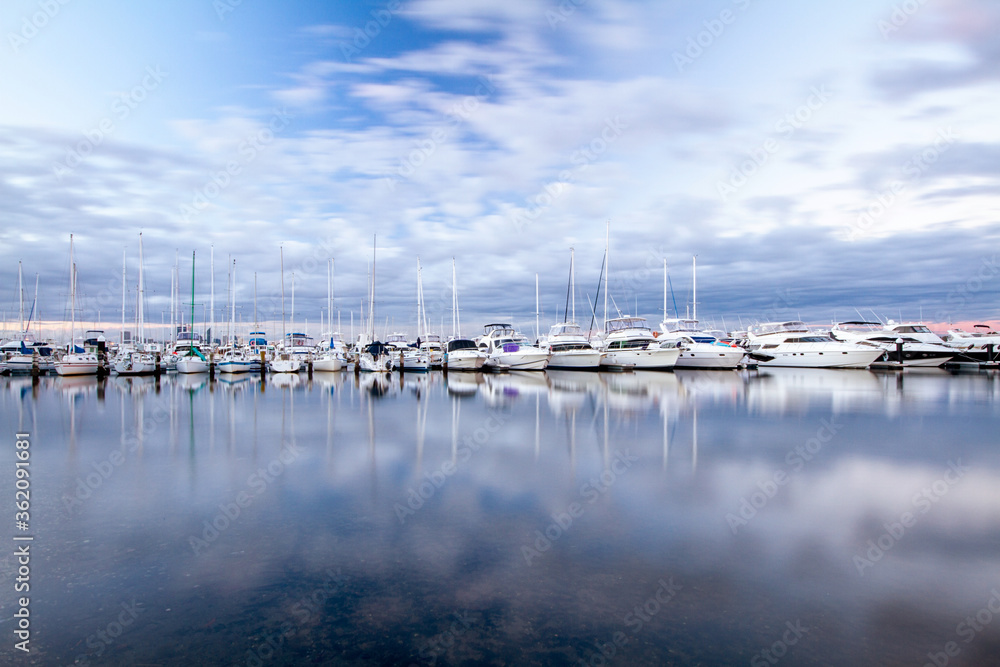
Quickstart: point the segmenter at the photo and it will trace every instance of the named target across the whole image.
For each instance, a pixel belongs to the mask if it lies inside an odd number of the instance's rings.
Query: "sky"
[[[226,320],[228,271],[234,261],[237,319],[252,322],[255,280],[258,317],[274,336],[280,328],[283,264],[287,326],[316,333],[327,312],[328,260],[333,259],[334,316],[359,328],[374,249],[377,328],[415,333],[418,257],[430,328],[450,334],[454,258],[463,334],[474,335],[486,321],[511,321],[534,334],[537,274],[542,330],[564,317],[572,247],[577,319],[588,325],[609,238],[608,283],[611,311],[658,320],[690,312],[693,256],[697,256],[697,317],[730,330],[758,321],[801,319],[816,323],[874,317],[947,323],[998,322],[1000,211],[1000,5],[988,0],[845,0],[834,4],[774,0],[642,1],[409,0],[385,2],[146,1],[8,0],[0,8],[0,302],[8,328],[17,329],[19,260],[30,308],[38,275],[38,310],[44,323],[69,318],[69,235],[74,237],[78,321],[110,328],[121,320],[123,251],[127,262],[127,321],[134,321],[141,231],[146,323],[170,322],[171,275],[177,263],[179,311],[191,309],[191,252],[195,252],[195,322],[210,318],[210,257],[214,254],[215,320]]]

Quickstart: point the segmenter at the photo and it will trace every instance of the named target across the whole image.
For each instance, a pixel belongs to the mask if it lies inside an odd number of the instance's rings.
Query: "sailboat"
[[[329,331],[323,334],[323,343],[319,353],[313,364],[314,371],[327,372],[335,372],[343,370],[346,366],[346,349],[339,331],[333,331],[332,322],[333,296],[332,297],[333,260],[330,259],[328,265],[328,279],[327,283],[328,291],[327,299],[328,327]]]
[[[192,258],[191,318],[191,330],[188,334],[190,344],[187,353],[178,359],[176,365],[176,369],[178,373],[190,374],[207,372],[209,369],[209,363],[201,352],[194,344],[194,333],[193,329],[194,309],[195,260],[195,251],[192,251]]]
[[[77,347],[75,343],[75,309],[76,287],[76,268],[73,256],[73,235],[70,234],[70,277],[71,299],[71,325],[70,340],[67,352],[55,365],[56,373],[61,376],[80,375],[95,375],[98,370],[98,359],[96,354]]]
[[[153,374],[156,369],[155,359],[141,348],[145,345],[144,326],[144,297],[142,232],[139,236],[139,272],[137,318],[138,341],[139,349],[122,348],[113,363],[113,370],[120,375],[146,375]]]
[[[443,362],[444,366],[450,371],[471,370],[480,370],[486,361],[487,357],[486,353],[480,350],[475,342],[461,337],[457,289],[457,278],[455,262],[453,257],[452,303],[453,317],[453,326],[452,335],[447,344]]]
[[[681,351],[675,364],[675,368],[718,369],[736,369],[743,361],[746,352],[741,347],[729,345],[718,340],[716,336],[702,329],[697,318],[696,256],[692,258],[692,301],[691,318],[667,318],[667,265],[664,259],[664,319],[660,324],[662,345],[667,344],[681,347]]]
[[[429,350],[421,349],[419,345],[410,346],[406,342],[405,336],[401,336],[401,340],[393,351],[393,363],[402,370],[412,372],[425,372],[430,370],[431,364]],[[422,329],[426,329],[422,324],[425,317],[423,311],[422,273],[419,256],[417,262],[417,338],[422,342],[421,337]],[[386,343],[392,345],[395,334],[386,338]]]
[[[552,354],[546,367],[554,369],[577,370],[598,370],[603,356],[601,351],[594,349],[576,321],[575,312],[575,267],[574,263],[575,251],[571,248],[569,291],[566,310],[564,310],[564,321],[553,325],[546,340],[539,346]],[[567,308],[572,303],[572,311]]]
[[[392,365],[392,359],[389,351],[383,343],[375,339],[375,322],[374,313],[375,291],[375,243],[373,239],[373,259],[370,286],[368,337],[369,343],[360,354],[358,360],[358,367],[360,371],[377,373],[390,372]]]
[[[249,372],[253,364],[252,360],[247,357],[242,348],[237,345],[235,331],[235,295],[236,291],[235,266],[234,258],[230,278],[230,320],[228,334],[228,344],[222,354],[222,359],[217,365],[219,372],[232,374]]]
[[[283,246],[280,250],[281,263],[280,265],[281,273],[281,292],[282,314],[282,348],[269,363],[269,367],[272,372],[279,373],[296,373],[300,371],[301,367],[301,362],[298,355],[293,354],[285,345],[286,338],[285,329],[284,288],[283,253]]]

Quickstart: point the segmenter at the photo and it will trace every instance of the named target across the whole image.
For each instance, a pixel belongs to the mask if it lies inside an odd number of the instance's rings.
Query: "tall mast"
[[[571,302],[571,310],[572,320],[570,321],[576,322],[575,313],[575,250],[571,246],[571,257],[570,280]]]
[[[696,254],[692,259],[693,282],[692,285],[692,319],[697,319],[696,310],[697,306],[696,289]]]
[[[75,290],[76,286],[75,275],[75,266],[73,250],[73,235],[71,232],[70,239],[70,250],[71,294],[71,330],[69,350],[71,354],[75,353]]]
[[[422,278],[420,261],[418,255],[417,260],[417,338],[421,338],[422,320],[423,309],[422,300]]]
[[[124,348],[124,332],[126,324],[125,316],[126,304],[126,293],[127,289],[126,284],[127,277],[126,276],[126,249],[123,249],[122,287],[122,309],[121,313],[122,321],[120,339],[120,345]]]
[[[194,301],[195,279],[195,252],[193,249],[192,254],[192,273],[191,286],[190,321],[189,336],[190,348],[193,352],[194,346],[193,338],[194,332],[193,320],[194,318]]]
[[[536,309],[535,313],[536,317],[535,327],[536,339],[540,338],[539,319],[539,280],[537,271],[535,275],[536,291]]]
[[[328,329],[332,332],[332,265],[333,259],[328,259],[328,278],[327,285],[328,289],[327,302],[327,319]]]
[[[24,319],[24,302],[22,278],[22,263],[19,259],[18,266],[18,283],[19,305],[19,326],[22,340],[24,338],[25,328],[26,330]]]
[[[281,343],[283,347],[285,343],[285,319],[284,296],[284,283],[283,260],[283,245],[279,246],[280,260],[281,288],[282,321],[282,332]]]
[[[40,321],[40,308],[38,304],[38,297],[39,275],[40,274],[36,273],[36,280],[35,291],[32,310],[34,315],[36,336],[36,339],[41,339],[41,332],[38,324]],[[30,325],[30,314],[29,316],[29,327]]]
[[[143,270],[143,258],[142,231],[139,235],[139,302],[138,325],[139,335],[141,348],[140,351],[144,351],[145,338],[144,337],[144,295]]]
[[[608,299],[608,295],[610,284],[609,280],[610,276],[609,251],[610,247],[610,220],[608,220],[606,224],[606,241],[605,264],[605,283],[604,306],[604,328],[607,329]]]
[[[232,289],[232,270],[233,268],[231,255],[227,257],[227,288],[226,301],[227,307],[230,311],[231,317],[227,327],[227,344],[231,345],[232,341]]]
[[[209,309],[210,313],[209,342],[208,340],[209,350],[212,346],[214,341],[214,326],[215,322],[214,317],[215,313],[214,306],[214,244],[211,245],[210,264],[210,305]]]
[[[236,287],[236,261],[234,257],[232,261],[232,289],[231,306],[230,343],[233,350],[235,353],[235,319]]]
[[[291,299],[290,322],[290,326],[293,336],[295,327],[294,322],[294,316],[295,312],[294,308],[295,302],[295,272],[293,271],[291,275]]]
[[[667,320],[667,261],[664,257],[663,264],[664,271],[663,278],[663,320]]]
[[[453,335],[456,336],[460,335],[458,331],[457,317],[458,313],[457,290],[457,285],[456,262],[453,256],[453,275],[452,304],[453,318],[452,327]]]
[[[370,288],[369,319],[370,323],[369,332],[371,337],[370,342],[375,342],[375,278],[376,259],[377,235],[373,235],[373,255]]]
[[[256,332],[259,328],[257,317],[257,275],[254,271],[254,300],[253,304],[254,312],[254,329]]]

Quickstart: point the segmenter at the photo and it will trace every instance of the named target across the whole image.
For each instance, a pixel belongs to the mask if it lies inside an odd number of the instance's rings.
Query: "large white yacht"
[[[512,325],[505,323],[492,323],[484,326],[484,333],[479,340],[479,348],[488,355],[483,366],[496,369],[527,370],[543,370],[547,365],[551,353],[532,345],[522,336],[516,333]]]
[[[674,343],[661,344],[648,326],[646,318],[624,316],[606,321],[602,352],[605,353],[600,363],[602,367],[633,367],[637,370],[669,370],[674,368],[681,351]]]
[[[884,351],[884,359],[908,366],[935,367],[946,363],[956,355],[957,351],[942,344],[923,342],[907,334],[887,332],[879,322],[847,321],[835,324],[830,331],[830,335],[836,340],[875,347]],[[902,345],[902,354],[900,355],[900,345]]]
[[[563,322],[552,325],[548,336],[545,341],[541,343],[540,348],[551,353],[547,368],[555,369],[580,370],[598,370],[604,353],[594,348],[578,324],[574,322]]]
[[[462,338],[449,340],[444,355],[443,363],[449,371],[470,370],[480,370],[487,359],[486,353],[480,350],[474,341]]]
[[[763,323],[751,326],[747,333],[748,356],[758,361],[759,366],[776,366],[822,368],[865,368],[884,355],[884,349],[838,341],[822,334],[813,332],[801,321]]]
[[[714,334],[700,330],[698,319],[669,318],[660,322],[661,335],[658,340],[671,342],[682,348],[675,365],[676,368],[713,369],[736,369],[745,357],[745,349],[721,342]]]

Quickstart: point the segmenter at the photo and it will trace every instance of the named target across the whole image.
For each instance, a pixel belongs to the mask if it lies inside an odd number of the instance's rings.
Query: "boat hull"
[[[566,351],[556,351],[552,352],[547,367],[552,369],[571,370],[596,370],[600,368],[603,356],[603,353],[597,350],[568,350]]]
[[[761,354],[772,357],[769,359],[757,358],[759,367],[831,368],[866,368],[882,356],[884,351],[875,350],[794,351],[770,350],[761,350]]]
[[[737,368],[745,356],[744,350],[728,346],[711,344],[699,344],[695,346],[690,346],[681,351],[675,364],[675,368],[704,369],[723,369],[727,370]]]
[[[604,357],[601,361],[601,367],[633,367],[637,370],[672,370],[675,366],[681,350],[674,348],[655,348],[653,349],[640,349],[608,350],[604,352]]]
[[[96,375],[98,371],[98,361],[95,355],[66,355],[62,360],[56,363],[56,373],[61,376],[86,375]]]
[[[192,374],[208,372],[209,370],[209,366],[208,362],[198,358],[190,359],[186,358],[182,358],[177,361],[176,369],[178,373],[187,374]]]
[[[320,372],[338,372],[344,369],[345,365],[342,359],[330,356],[332,357],[321,357],[313,361],[313,370]]]

